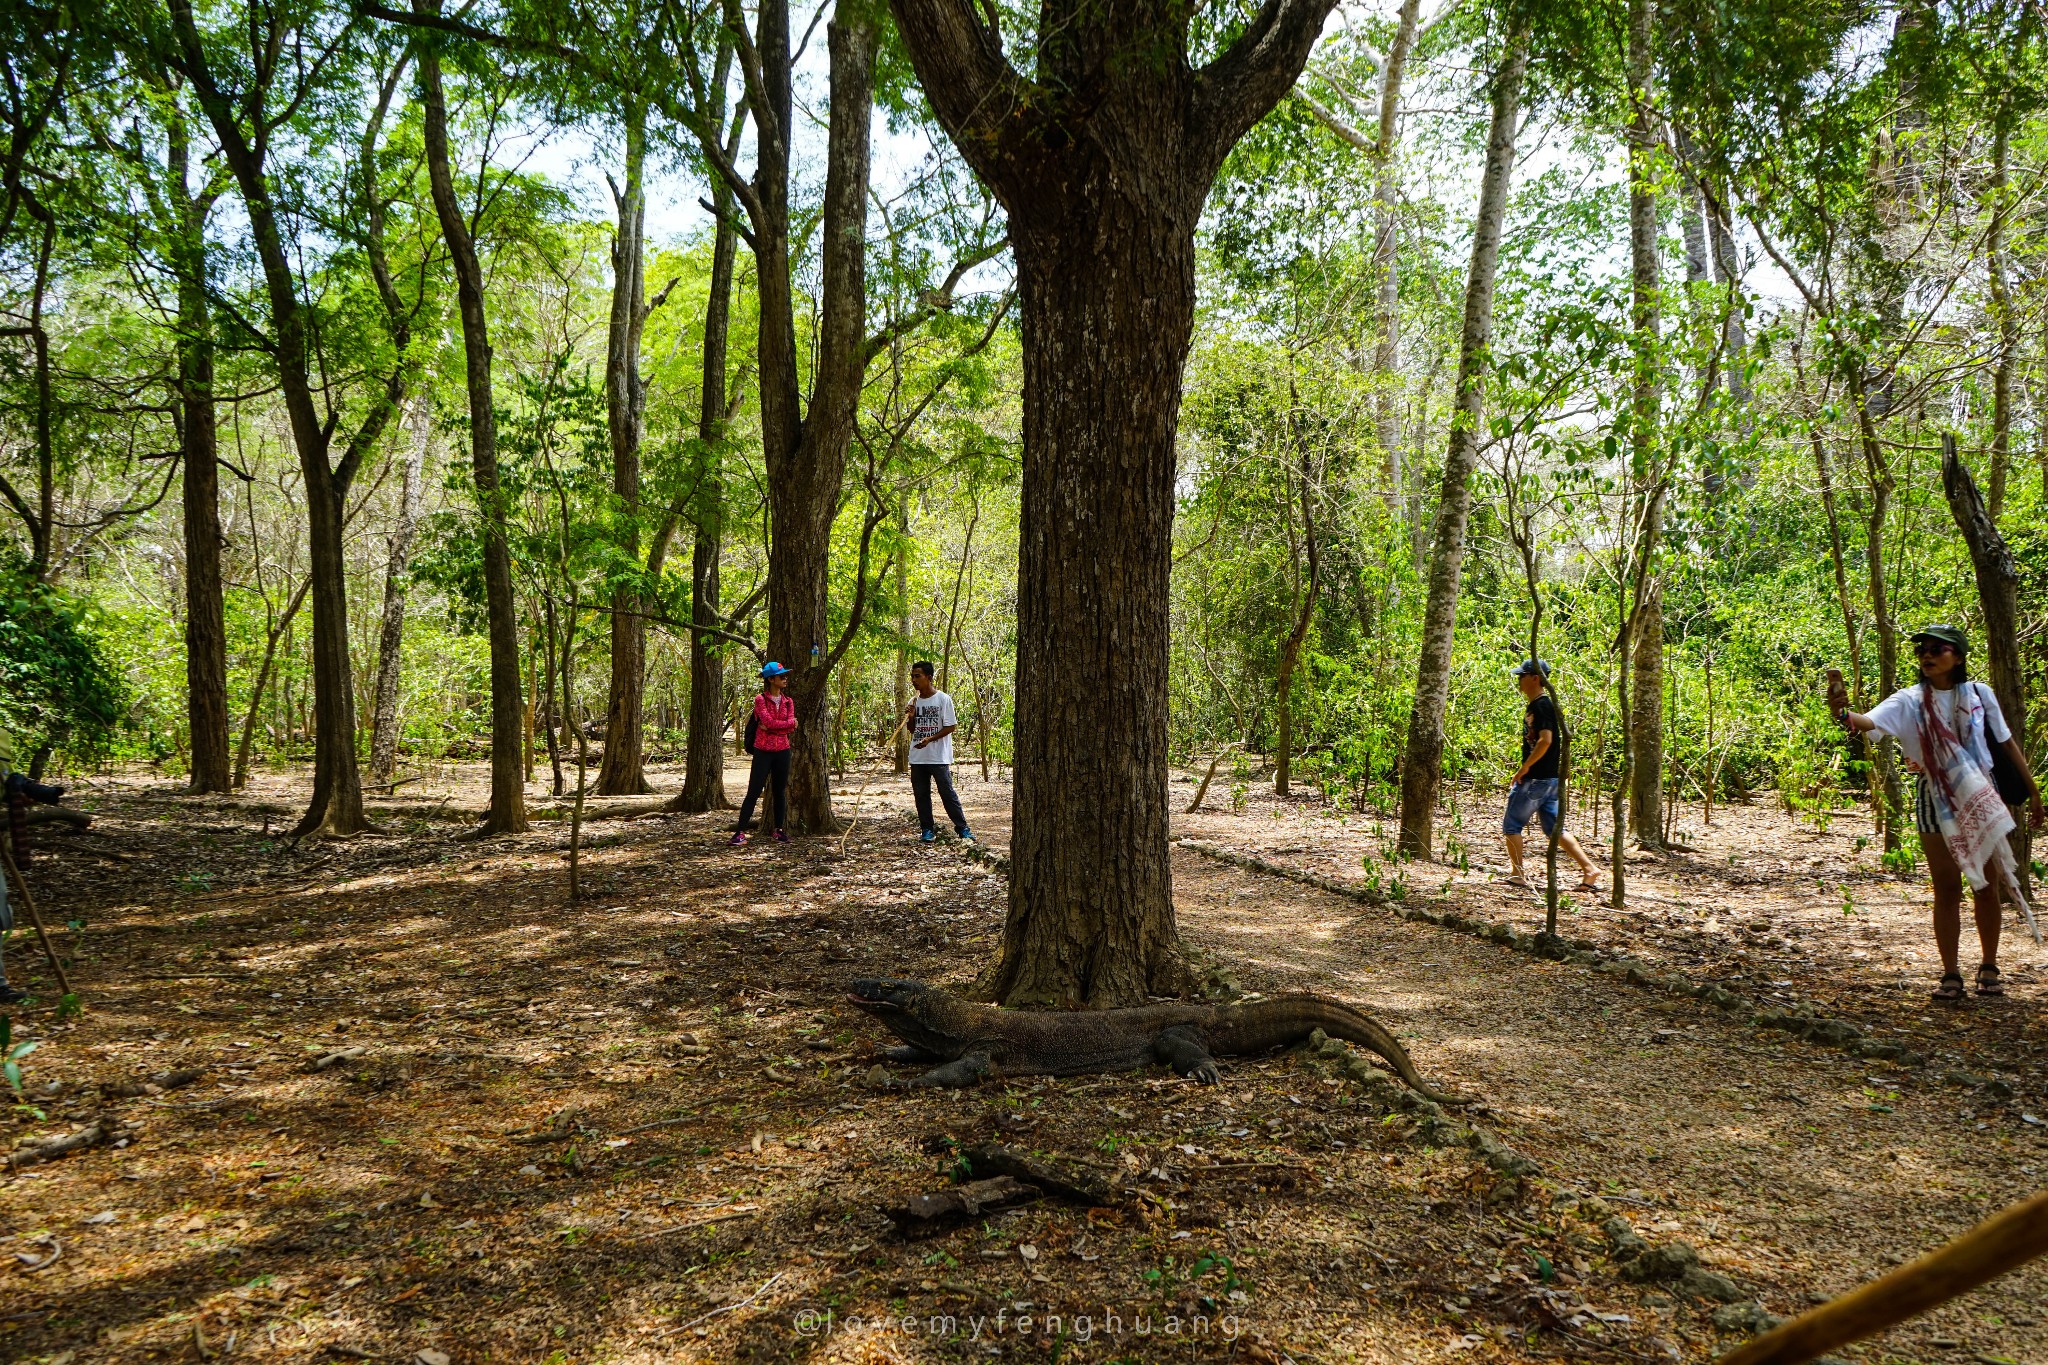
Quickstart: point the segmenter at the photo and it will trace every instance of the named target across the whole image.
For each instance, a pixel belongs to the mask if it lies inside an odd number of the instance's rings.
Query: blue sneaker
[[[977,842],[971,829],[963,828],[957,832],[957,836],[960,841],[970,843]]]
[[[938,835],[936,829],[928,829],[921,832],[919,842],[923,844],[931,844],[937,841]]]

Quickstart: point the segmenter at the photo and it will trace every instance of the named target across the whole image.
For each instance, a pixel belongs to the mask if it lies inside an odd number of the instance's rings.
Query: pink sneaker
[[[730,846],[737,847],[746,845],[748,841],[748,834],[744,831],[735,831],[731,836],[729,840]]]
[[[791,841],[785,829],[778,828],[774,832],[773,837],[776,842],[787,843]]]

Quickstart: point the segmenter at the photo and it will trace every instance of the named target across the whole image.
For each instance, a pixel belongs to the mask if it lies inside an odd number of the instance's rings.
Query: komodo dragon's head
[[[962,1039],[956,1018],[963,1005],[949,995],[917,981],[865,978],[851,982],[848,999],[857,1007],[881,1021],[894,1034],[911,1044],[941,1056],[954,1056]]]

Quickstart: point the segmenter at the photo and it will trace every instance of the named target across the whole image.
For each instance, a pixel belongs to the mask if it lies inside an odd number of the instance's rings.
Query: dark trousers
[[[921,829],[925,831],[935,831],[935,825],[931,800],[931,784],[936,780],[945,810],[957,834],[965,834],[970,828],[950,777],[950,764],[922,764],[913,762],[910,767],[915,802]]]
[[[736,827],[737,831],[747,831],[751,826],[756,802],[762,795],[764,786],[772,780],[773,808],[773,830],[786,828],[789,784],[793,749],[778,751],[757,751],[752,757],[748,786]]]

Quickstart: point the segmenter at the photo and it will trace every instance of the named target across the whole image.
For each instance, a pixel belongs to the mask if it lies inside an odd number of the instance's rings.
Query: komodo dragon
[[[1166,1004],[1124,1009],[1050,1012],[1007,1010],[970,1003],[913,980],[862,979],[852,982],[849,1000],[875,1017],[908,1045],[883,1052],[891,1062],[943,1062],[906,1085],[966,1087],[993,1073],[1066,1075],[1125,1070],[1158,1061],[1203,1084],[1220,1080],[1215,1055],[1251,1055],[1306,1040],[1314,1030],[1367,1047],[1388,1061],[1413,1091],[1442,1104],[1467,1104],[1471,1100],[1435,1091],[1425,1083],[1403,1047],[1387,1030],[1351,1006],[1313,995],[1289,995],[1251,1003],[1221,1006]]]

